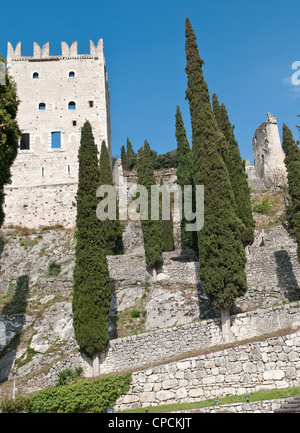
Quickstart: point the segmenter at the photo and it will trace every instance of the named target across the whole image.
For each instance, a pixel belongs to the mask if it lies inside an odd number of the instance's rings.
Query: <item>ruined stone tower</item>
[[[269,113],[267,115],[268,120],[262,123],[255,132],[252,143],[254,160],[254,166],[246,165],[246,171],[248,175],[249,183],[254,186],[269,187],[276,187],[278,184],[285,185],[287,180],[287,175],[284,160],[285,156],[281,144],[276,117]]]
[[[75,225],[76,205],[75,195],[77,191],[78,175],[78,149],[80,144],[81,128],[86,120],[90,121],[99,152],[104,139],[111,155],[109,94],[102,38],[96,47],[90,40],[90,54],[83,55],[78,54],[76,41],[69,47],[65,42],[61,43],[61,56],[50,56],[48,42],[42,48],[34,42],[33,57],[21,56],[21,41],[14,49],[8,41],[7,63],[8,71],[17,84],[17,92],[20,102],[17,118],[22,134],[18,155],[12,167],[12,183],[5,188],[5,223],[33,227],[60,224],[69,227]]]

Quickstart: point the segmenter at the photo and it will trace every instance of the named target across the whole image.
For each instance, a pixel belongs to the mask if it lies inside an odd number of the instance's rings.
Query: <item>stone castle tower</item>
[[[33,57],[21,56],[21,41],[15,48],[8,42],[7,62],[8,72],[16,82],[18,97],[20,101],[17,118],[22,134],[18,155],[12,167],[12,183],[5,188],[5,225],[13,224],[29,227],[47,226],[59,224],[69,227],[75,225],[76,205],[75,195],[77,191],[78,175],[78,149],[80,144],[81,128],[86,120],[90,121],[99,152],[104,139],[111,156],[110,117],[110,109],[108,84],[102,38],[96,47],[90,40],[90,54],[83,55],[78,54],[76,41],[69,47],[65,42],[61,43],[61,56],[51,56],[48,42],[42,48],[34,42]]]
[[[262,123],[256,130],[254,135],[252,144],[253,148],[254,166],[250,166],[246,161],[246,171],[248,175],[248,179],[250,184],[257,187],[277,187],[278,183],[283,186],[287,183],[287,175],[284,160],[285,156],[281,144],[276,117],[269,113],[268,112],[267,117],[268,120]]]

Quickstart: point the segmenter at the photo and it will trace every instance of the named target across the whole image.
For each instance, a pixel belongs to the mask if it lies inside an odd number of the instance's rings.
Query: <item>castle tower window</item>
[[[20,150],[29,150],[30,148],[30,135],[29,133],[26,133],[22,134],[20,142]]]
[[[42,177],[44,177],[44,167],[42,167]]]
[[[70,165],[68,165],[68,175],[70,175]]]
[[[46,108],[46,104],[44,103],[40,103],[39,106],[39,110],[45,110]]]
[[[51,132],[51,148],[54,149],[60,149],[61,147],[61,132]]]
[[[35,73],[34,71],[33,76],[34,79],[39,78],[39,75],[36,71]]]
[[[69,102],[68,107],[70,109],[76,109],[76,103],[74,101],[70,101],[72,102]]]
[[[77,125],[77,121],[75,120],[74,119],[72,123],[74,127],[75,126]]]
[[[69,73],[69,77],[73,77],[71,78],[75,77],[75,72],[74,71],[70,71]]]
[[[94,106],[94,102],[93,101],[89,101],[89,106],[92,108]]]

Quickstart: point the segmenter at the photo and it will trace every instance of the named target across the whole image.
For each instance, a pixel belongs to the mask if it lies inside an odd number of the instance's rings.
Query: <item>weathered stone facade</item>
[[[75,223],[76,199],[78,172],[78,151],[82,127],[86,119],[90,121],[99,152],[104,139],[111,154],[110,112],[108,84],[102,38],[96,47],[90,40],[90,54],[78,54],[76,41],[69,47],[65,42],[61,42],[62,54],[58,56],[51,56],[49,50],[49,42],[41,48],[35,42],[33,57],[22,56],[20,41],[15,50],[8,42],[7,64],[9,73],[17,84],[17,92],[20,103],[17,116],[17,120],[22,133],[19,152],[12,168],[12,183],[5,188],[6,198],[5,203],[6,225],[12,224],[33,228],[58,224],[68,227],[73,227]]]

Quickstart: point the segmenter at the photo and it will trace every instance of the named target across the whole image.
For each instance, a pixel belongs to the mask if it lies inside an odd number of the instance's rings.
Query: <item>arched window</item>
[[[36,72],[33,73],[33,78],[39,78],[39,74]]]
[[[46,108],[46,104],[44,103],[40,103],[39,106],[39,110],[45,110]]]
[[[70,101],[68,105],[68,108],[71,109],[76,109],[76,103],[74,101]]]
[[[71,78],[75,77],[75,72],[74,71],[70,71],[69,73],[69,77],[73,77]]]

